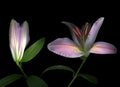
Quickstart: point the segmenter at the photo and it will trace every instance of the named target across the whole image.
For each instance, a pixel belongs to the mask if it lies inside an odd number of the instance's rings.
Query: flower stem
[[[27,76],[28,77],[22,68],[22,65],[20,63],[16,63],[22,73],[27,80]]]
[[[69,84],[68,83],[68,87],[70,87],[77,77],[78,74],[85,62],[87,58],[85,57],[78,69],[75,74],[73,78]]]

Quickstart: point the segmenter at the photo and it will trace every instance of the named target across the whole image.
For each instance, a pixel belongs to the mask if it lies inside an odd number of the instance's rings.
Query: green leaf
[[[67,66],[61,65],[53,65],[55,66],[51,66],[45,69],[42,73],[42,74],[50,70],[66,70],[71,72],[74,73],[74,70],[71,68]]]
[[[96,77],[92,76],[93,75],[79,73],[78,76],[79,76],[87,80],[92,83],[97,84],[98,84],[98,79]]]
[[[4,87],[8,85],[21,78],[23,76],[19,74],[11,74],[13,75],[9,75],[1,79],[0,80],[0,87]]]
[[[27,82],[28,86],[31,87],[48,87],[48,86],[45,81],[38,77],[33,75],[32,74],[29,78],[28,76]]]
[[[39,53],[43,46],[45,41],[45,38],[41,38],[43,39],[40,39],[33,44],[27,49],[26,50],[21,61],[22,62],[27,62],[31,60]]]

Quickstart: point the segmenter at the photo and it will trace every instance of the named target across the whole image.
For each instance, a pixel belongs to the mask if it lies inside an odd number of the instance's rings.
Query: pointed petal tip
[[[22,23],[28,25],[28,23],[29,22],[25,21]]]
[[[15,21],[14,17],[13,19],[12,17],[11,21]]]
[[[63,21],[60,23],[67,25],[71,24],[70,23],[65,21]]]
[[[10,25],[10,29],[15,29],[15,26],[19,26],[19,24],[15,19],[11,19]]]
[[[103,22],[105,18],[104,17],[100,17],[98,20],[102,22]]]
[[[11,23],[11,25],[17,22],[16,21],[15,19],[11,19],[10,25]]]
[[[29,25],[27,21],[25,21],[22,23],[22,27],[27,28],[25,29],[29,29]]]
[[[60,22],[63,23],[63,24],[67,22],[65,21]]]
[[[62,21],[61,23],[66,25],[71,28],[73,26],[75,26],[73,23],[65,21]]]
[[[110,54],[116,54],[117,52],[117,48],[113,45],[112,44],[113,50],[114,51]]]
[[[101,17],[99,18],[104,20],[104,17]]]

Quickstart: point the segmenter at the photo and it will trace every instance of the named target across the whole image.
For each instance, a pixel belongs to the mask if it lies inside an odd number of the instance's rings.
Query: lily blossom
[[[109,43],[105,42],[98,42],[94,43],[99,30],[104,20],[104,17],[100,17],[92,26],[91,28],[87,22],[81,30],[75,25],[71,23],[67,22],[61,22],[67,25],[69,27],[72,34],[73,41],[68,38],[64,37],[66,38],[59,38],[55,40],[48,44],[48,46],[47,46],[49,50],[59,55],[70,58],[77,58],[79,57],[88,55],[89,53],[102,54],[115,54],[117,51],[116,47]]]
[[[10,44],[10,48],[12,55],[13,58],[15,62],[20,62],[21,58],[22,59],[24,52],[26,46],[29,41],[29,30],[28,23],[26,21],[21,25],[16,21],[13,19],[12,19],[10,24],[9,39]]]

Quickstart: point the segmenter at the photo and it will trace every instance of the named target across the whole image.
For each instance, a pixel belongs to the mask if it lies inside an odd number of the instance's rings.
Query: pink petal
[[[29,41],[30,40],[29,35],[29,26],[26,20],[21,26],[20,33],[19,47],[19,50],[20,58],[22,58],[25,48]]]
[[[83,54],[76,45],[73,41],[67,38],[59,38],[57,39],[52,42],[48,44],[48,49],[53,52],[59,55],[70,58],[74,58],[81,57]]]
[[[13,18],[10,23],[10,28],[9,35],[10,47],[12,54],[13,58],[15,58],[18,54],[18,50],[19,42],[18,44],[19,37],[20,33],[19,35],[20,27],[19,23],[17,23]]]
[[[87,37],[85,44],[86,47],[91,48],[91,47],[95,40],[99,30],[103,22],[104,18],[105,17],[102,17],[100,18],[93,24],[91,29]]]
[[[80,45],[82,34],[80,30],[75,24],[68,22],[63,21],[62,23],[68,26],[70,29],[72,36],[73,39],[76,44],[80,47],[82,46]]]
[[[20,28],[19,30],[20,26],[19,23],[18,23],[13,19],[12,19],[10,24],[10,28],[9,35],[10,44],[14,46],[15,45],[17,44],[18,45],[17,41],[18,42],[17,40],[20,39],[15,36],[19,36],[19,32]]]
[[[116,47],[109,43],[103,42],[96,42],[93,46],[90,51],[91,53],[100,54],[115,54],[117,51]]]
[[[21,25],[21,39],[22,41],[21,42],[23,43],[23,40],[26,45],[27,45],[30,39],[29,34],[29,26],[27,21],[23,21],[25,22]]]

